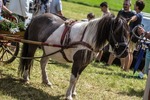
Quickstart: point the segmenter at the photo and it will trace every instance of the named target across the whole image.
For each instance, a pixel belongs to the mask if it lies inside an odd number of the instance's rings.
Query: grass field
[[[37,61],[34,62],[34,65],[32,69],[31,79],[30,84],[24,84],[20,83],[19,78],[17,74],[17,71],[19,63],[19,59],[17,59],[12,63],[7,65],[3,65],[1,62],[0,69],[0,100],[64,100],[66,91],[69,84],[70,75],[71,69],[71,64],[62,64],[52,61],[47,65],[47,69],[49,78],[53,85],[53,87],[51,88],[42,84],[41,83],[41,76],[40,63]],[[138,79],[137,76],[137,72],[134,76],[132,70],[128,71],[130,72],[125,72],[121,70],[119,66],[113,65],[108,67],[104,66],[104,63],[98,63],[92,62],[83,72],[81,76],[77,85],[77,91],[78,95],[77,96],[74,100],[141,100],[144,92],[145,84],[146,79]],[[63,14],[68,17],[71,18],[80,20],[86,18],[86,14],[89,12],[93,11],[96,15],[97,17],[101,15],[100,9],[98,8],[81,5],[63,1]],[[36,57],[41,55],[41,51],[39,49],[36,53]]]
[[[69,17],[67,18],[77,19],[78,20],[85,19],[87,15],[89,12],[93,12],[94,13],[96,17],[100,17],[102,14],[101,10],[99,9],[101,8],[89,6],[82,4],[74,3],[66,1],[63,1],[63,12],[64,16]],[[117,15],[118,11],[111,10],[111,12],[115,14],[116,15]],[[150,1],[146,1],[149,2],[150,2]],[[87,0],[86,2],[88,2]],[[120,8],[119,6],[118,8]],[[92,3],[91,4],[92,6]]]
[[[64,16],[69,17],[67,18],[77,19],[78,20],[85,19],[87,15],[89,12],[93,12],[96,16],[96,17],[100,17],[101,15],[100,9],[99,8],[91,7],[83,5],[76,4],[69,2],[63,2],[63,12]]]
[[[105,0],[64,0],[62,1],[72,2],[85,5],[93,7],[99,7],[99,4]],[[109,8],[113,10],[118,11],[122,8],[123,0],[107,0],[108,4],[109,4]],[[149,10],[150,4],[150,0],[144,0],[145,4],[145,9],[142,11],[149,13],[150,13],[150,8]],[[136,0],[130,0],[132,1],[132,5],[131,8],[134,9],[134,4]]]
[[[104,63],[95,63],[93,62],[87,67],[81,76],[77,85],[77,92],[78,94],[75,100],[141,100],[142,98],[143,93],[145,85],[145,79],[139,79],[134,76],[133,75],[132,71],[127,72],[123,72],[119,67],[114,65],[109,67],[104,67]],[[0,99],[3,100],[64,100],[66,91],[69,84],[69,80],[71,68],[70,66],[71,64],[66,65],[53,62],[51,62],[55,64],[49,64],[47,67],[49,78],[50,80],[53,84],[53,88],[48,87],[41,84],[41,78],[39,62],[35,61],[33,69],[32,71],[30,84],[23,84],[19,82],[19,78],[17,76],[17,72],[18,60],[17,60],[11,64],[7,65],[0,66]]]

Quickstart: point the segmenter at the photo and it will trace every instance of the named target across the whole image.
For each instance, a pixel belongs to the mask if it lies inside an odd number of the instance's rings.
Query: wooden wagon
[[[23,39],[24,34],[25,30],[23,31],[18,32],[14,33],[14,34],[9,31],[1,30],[0,31],[0,62],[5,63],[3,64],[8,64],[14,61],[16,58],[19,52],[20,44],[21,43],[28,43],[38,45],[44,45],[48,46],[61,47],[61,45],[49,44],[41,42],[28,40]],[[14,16],[5,16],[6,19],[7,17],[7,19],[12,21],[16,23],[18,23],[18,19]]]
[[[19,48],[20,48],[19,42],[17,42],[17,39],[22,39],[24,34],[24,31],[18,32],[14,34],[13,34],[8,31],[6,31],[0,30],[0,62],[2,62],[6,64],[10,63],[14,61],[19,52]]]
[[[19,43],[11,40],[12,36],[14,38],[22,38],[24,33],[24,31],[18,32],[14,34],[10,33],[10,31],[2,30],[0,28],[0,62],[2,62],[6,64],[10,63],[14,61],[16,57],[14,56],[17,56],[19,52]],[[9,15],[8,15],[4,13],[3,16],[4,17],[12,22],[17,23],[18,23],[18,21],[17,17]]]

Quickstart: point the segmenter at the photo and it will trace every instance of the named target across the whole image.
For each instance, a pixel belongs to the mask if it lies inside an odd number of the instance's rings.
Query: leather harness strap
[[[87,43],[83,41],[76,41],[78,42],[74,42],[69,45],[69,47],[74,47],[76,45],[82,45],[88,48],[92,51],[93,51],[93,48],[91,47],[92,46]]]
[[[82,41],[85,34],[85,32],[87,28],[87,26],[86,26],[83,32],[83,34],[80,41]]]
[[[71,28],[75,23],[77,21],[71,21],[69,22],[65,22],[65,28],[61,37],[61,41],[60,42],[62,46],[63,44],[63,43],[68,32],[69,35],[71,33],[69,32]]]
[[[69,26],[66,26],[61,37],[61,42],[60,40],[61,45],[62,45],[65,37],[70,28]]]
[[[74,25],[76,21],[70,21],[66,23],[65,24],[65,28],[61,37],[60,43],[62,44],[60,45],[65,45],[63,46],[70,44],[69,45],[68,49],[70,47],[74,47],[76,45],[81,45],[85,46],[91,50],[93,51],[93,48],[91,47],[92,46],[87,43],[83,41],[82,41],[85,34],[85,32],[87,28],[87,25],[85,28],[83,32],[83,34],[80,40],[81,41],[74,42],[69,44],[69,42],[68,43],[64,43],[64,41],[69,41],[69,39],[71,38],[67,38],[67,34],[68,36],[70,34],[70,30],[73,25]],[[64,49],[65,49],[67,48],[62,48],[62,50],[60,51],[64,59],[68,62],[73,62],[69,60],[66,55],[64,51]]]
[[[60,41],[61,45],[66,45],[68,44],[64,43],[64,40],[69,42],[69,38],[67,38],[67,33],[69,35],[70,34],[70,30],[73,25],[74,25],[76,21],[67,21],[69,22],[65,22],[65,28],[62,34],[61,39]],[[64,51],[64,49],[63,47],[61,51],[60,51],[64,59],[68,62],[73,62],[69,60],[66,55]],[[66,37],[66,38],[65,39],[65,37]]]
[[[60,52],[65,60],[68,62],[72,63],[72,61],[71,61],[67,58],[65,53],[62,47],[62,50]]]

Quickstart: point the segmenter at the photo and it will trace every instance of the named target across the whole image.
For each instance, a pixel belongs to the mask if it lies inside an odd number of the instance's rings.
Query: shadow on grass
[[[133,96],[142,97],[144,93],[144,90],[142,90],[136,91],[135,89],[131,88],[130,88],[128,92],[119,92],[118,94],[124,95]]]
[[[136,76],[127,74],[126,73],[116,72],[110,72],[98,71],[100,72],[96,72],[96,74],[107,75],[109,75],[120,76],[124,78],[128,78],[129,79],[130,78],[142,80],[140,79]]]
[[[64,68],[69,68],[71,66],[63,63],[56,62],[58,61],[49,60],[49,63],[47,64],[54,64],[60,66]]]
[[[98,68],[106,69],[110,71],[115,71],[113,69],[104,63],[105,64],[101,64],[100,62],[92,62],[91,65]]]
[[[60,63],[56,61],[52,60],[49,60],[48,64],[54,64],[60,66],[64,68],[69,68],[71,66],[64,63]],[[40,61],[38,60],[34,60],[36,61],[40,63]],[[34,65],[33,64],[33,66],[34,66]]]
[[[39,89],[29,86],[31,85],[26,85],[22,83],[21,83],[19,79],[12,78],[11,76],[0,73],[0,90],[2,94],[7,96],[10,97],[14,98],[18,100],[61,100],[59,99],[65,96],[63,95],[53,96],[45,92],[41,89]],[[1,78],[2,76],[6,78]]]
[[[113,72],[115,71],[111,66],[107,66],[104,62],[103,64],[98,62],[99,63],[94,62],[90,64],[93,66],[99,68],[109,70],[107,71],[101,71],[95,72],[93,73],[104,75],[111,75],[120,76],[124,78],[130,78],[142,80],[137,76],[132,75],[134,74],[127,74],[128,72],[127,73],[121,69],[119,69],[123,71],[119,72]]]

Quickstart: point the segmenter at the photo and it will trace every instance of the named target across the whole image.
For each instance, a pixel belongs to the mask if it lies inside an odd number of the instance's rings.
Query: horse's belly
[[[67,62],[62,56],[60,53],[58,53],[49,57],[51,58],[51,59],[60,63],[67,63]]]
[[[51,54],[53,55],[50,55],[50,58],[61,63],[67,63],[68,62],[62,54],[61,52],[58,52],[54,54],[51,53],[53,53],[57,51],[61,50],[61,48],[53,47],[46,47],[48,46],[44,47],[45,51],[46,56],[47,55]],[[73,62],[73,56],[74,54],[77,50],[71,48],[63,50],[65,55],[68,60]]]

